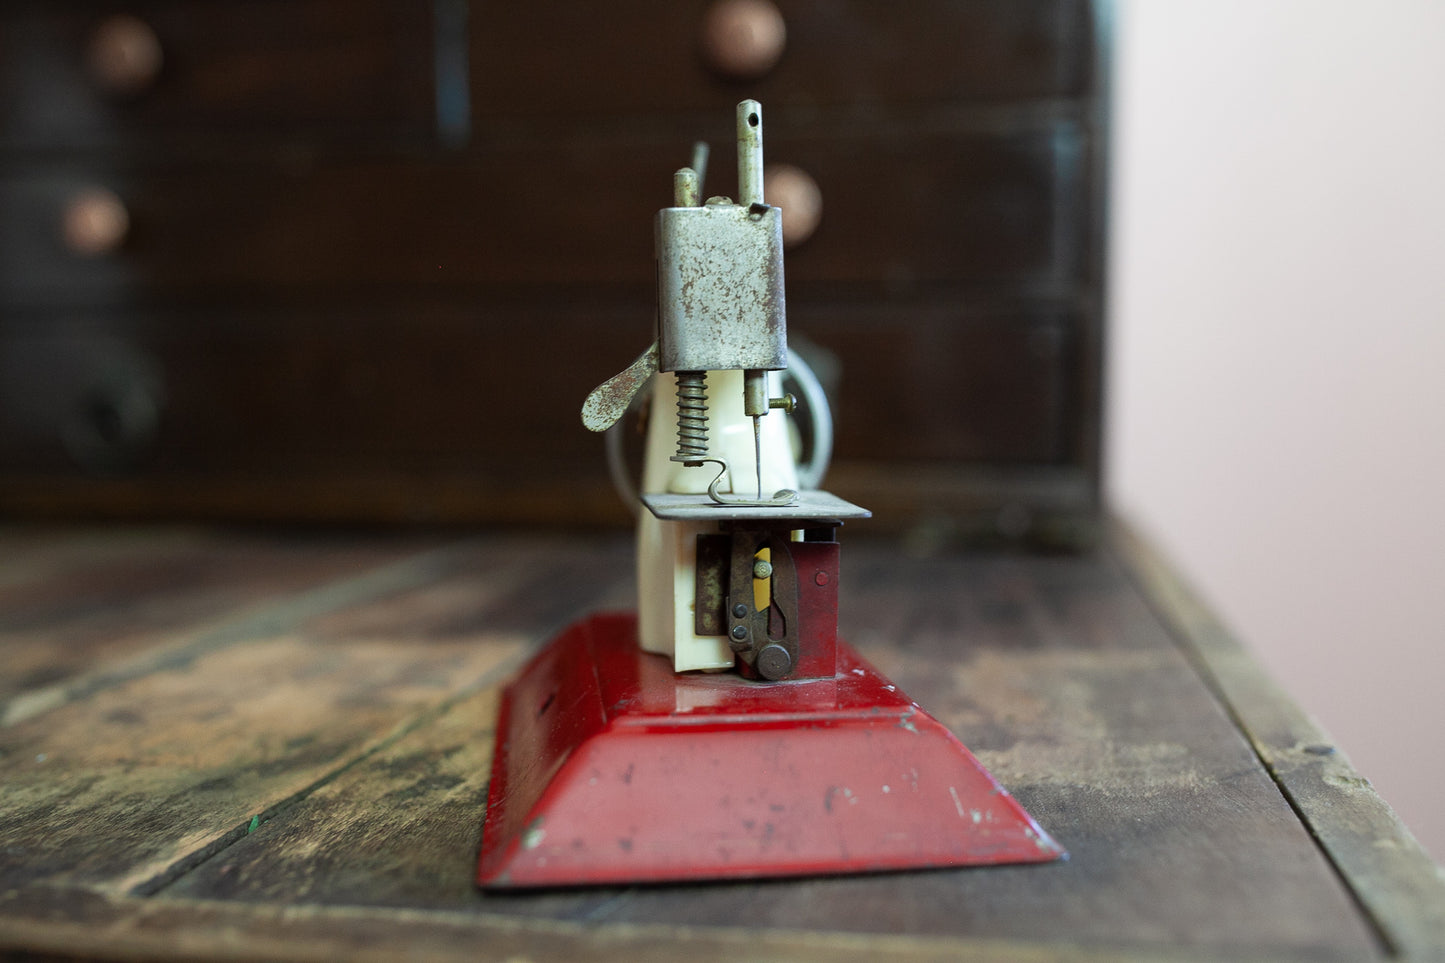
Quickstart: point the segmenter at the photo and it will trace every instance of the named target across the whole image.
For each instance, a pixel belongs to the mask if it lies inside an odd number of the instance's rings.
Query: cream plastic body
[[[640,511],[637,538],[639,642],[644,649],[673,657],[675,671],[727,669],[734,664],[734,656],[724,636],[699,636],[695,632],[696,535],[719,530],[715,524],[659,520],[644,508]],[[743,371],[730,370],[708,372],[708,454],[725,458],[730,468],[718,491],[752,499],[758,493],[752,419],[743,412]],[[676,386],[674,374],[655,375],[641,488],[648,493],[705,493],[719,469],[713,462],[691,468],[670,460],[676,449]],[[799,487],[786,415],[776,408],[761,418],[762,490],[765,498],[782,488]],[[781,373],[768,373],[769,397],[781,394]]]

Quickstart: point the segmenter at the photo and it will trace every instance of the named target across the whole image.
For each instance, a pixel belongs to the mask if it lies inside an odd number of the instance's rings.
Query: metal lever
[[[637,392],[641,390],[658,371],[659,355],[659,344],[655,341],[631,365],[596,388],[588,395],[582,407],[581,415],[584,426],[595,433],[605,431],[618,421],[626,412]]]

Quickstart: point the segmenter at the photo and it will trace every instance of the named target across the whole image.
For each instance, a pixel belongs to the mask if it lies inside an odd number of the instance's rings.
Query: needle
[[[755,463],[757,482],[757,498],[760,502],[762,497],[761,480],[761,456],[760,433],[760,417],[757,415],[753,415],[755,450]]]

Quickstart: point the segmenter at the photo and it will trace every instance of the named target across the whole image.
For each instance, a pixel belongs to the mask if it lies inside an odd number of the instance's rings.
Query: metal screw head
[[[792,669],[792,659],[786,648],[781,645],[774,643],[766,646],[758,653],[755,663],[756,668],[763,677],[772,680],[780,679],[787,675]]]
[[[761,579],[766,579],[770,578],[773,572],[773,568],[770,562],[763,560],[757,560],[754,565],[753,572],[754,578]]]
[[[748,609],[746,605],[740,602],[734,605],[732,612],[735,618],[743,619],[748,615]]]
[[[741,641],[748,637],[748,628],[744,625],[735,625],[731,632],[732,638]]]
[[[797,407],[797,398],[791,393],[787,393],[779,398],[770,398],[768,403],[769,409],[780,409],[789,414],[793,414]]]

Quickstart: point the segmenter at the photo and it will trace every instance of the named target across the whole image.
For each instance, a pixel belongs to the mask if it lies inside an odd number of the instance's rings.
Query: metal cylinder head
[[[739,205],[746,206],[764,203],[762,119],[762,110],[759,102],[749,99],[739,103],[737,107],[737,141],[739,184]]]
[[[699,180],[697,172],[693,168],[685,167],[676,171],[674,175],[674,207],[699,207]]]

